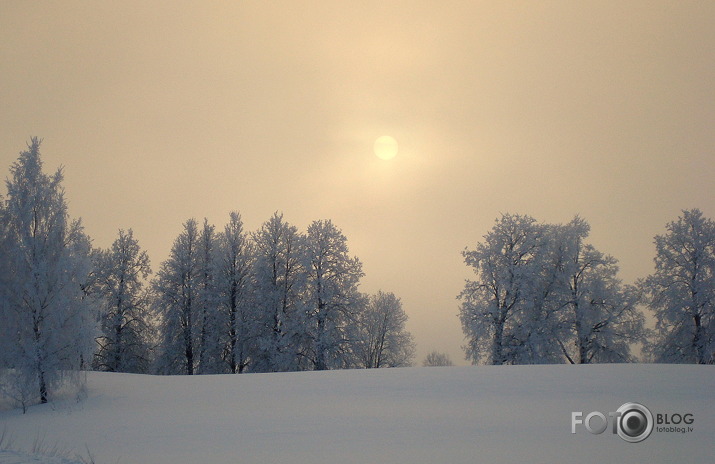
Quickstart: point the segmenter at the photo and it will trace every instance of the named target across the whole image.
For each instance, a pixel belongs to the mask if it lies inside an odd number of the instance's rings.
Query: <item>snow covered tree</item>
[[[216,265],[216,286],[221,318],[217,331],[222,349],[222,357],[229,373],[242,373],[251,360],[251,343],[255,336],[255,325],[252,311],[253,303],[253,295],[252,266],[253,262],[252,247],[243,228],[241,217],[238,212],[232,212],[228,223],[218,238],[218,249]]]
[[[160,322],[161,332],[161,352],[158,360],[157,371],[166,374],[194,374],[198,361],[198,351],[201,317],[200,305],[201,285],[200,252],[200,238],[197,224],[194,219],[190,219],[183,224],[184,229],[174,242],[170,256],[162,265],[153,283],[153,288],[155,295],[154,308]]]
[[[423,361],[422,365],[425,367],[454,366],[449,355],[445,353],[441,353],[436,351],[432,351],[427,355]]]
[[[563,291],[557,294],[557,307],[561,307],[559,329],[556,338],[568,362],[582,364],[596,362],[631,362],[636,360],[631,354],[631,345],[645,340],[644,316],[637,308],[639,294],[635,287],[623,285],[617,277],[617,260],[596,250],[592,245],[584,243],[591,227],[582,219],[577,217],[561,230],[565,233],[553,238],[566,251],[563,266]]]
[[[306,291],[305,240],[295,227],[284,221],[282,214],[275,213],[253,236],[255,252],[256,303],[258,308],[257,345],[257,356],[255,370],[266,372],[275,371],[294,371],[308,368],[305,355],[310,345],[308,335],[308,322],[306,318],[306,306],[303,300]]]
[[[2,318],[0,329],[4,366],[25,384],[31,384],[35,392],[30,402],[46,403],[53,391],[67,379],[79,382],[78,371],[90,357],[93,349],[95,329],[91,298],[86,292],[90,268],[90,241],[84,233],[80,221],[70,221],[62,185],[63,176],[60,168],[51,176],[43,174],[39,139],[33,137],[31,142],[10,169],[11,178],[7,182],[7,198],[2,213],[0,259],[3,269],[0,291]]]
[[[463,330],[467,338],[466,354],[475,363],[485,360],[491,364],[502,364],[518,362],[510,350],[514,340],[520,338],[520,318],[523,314],[523,308],[532,291],[531,286],[534,280],[534,262],[538,255],[542,237],[543,229],[532,217],[506,214],[496,221],[495,226],[473,250],[466,250],[462,253],[466,264],[472,268],[477,276],[476,280],[466,282],[465,287],[459,296],[461,300],[460,314]]]
[[[365,368],[398,367],[409,366],[414,355],[415,347],[412,336],[405,328],[405,324],[408,318],[402,307],[401,301],[392,293],[379,292],[369,297],[368,303],[358,317],[359,331],[359,337],[355,348],[358,365]]]
[[[143,283],[151,271],[148,254],[141,249],[131,230],[125,231],[120,229],[117,238],[109,249],[97,251],[94,256],[93,289],[100,299],[102,308],[100,314],[101,335],[97,339],[98,349],[95,355],[93,365],[95,369],[113,372],[146,372],[150,364],[150,344],[152,328],[149,322],[149,294]]]
[[[476,269],[477,281],[467,281],[462,295],[461,318],[464,331],[468,338],[467,355],[474,363],[484,359],[492,364],[620,362],[634,361],[630,346],[645,339],[644,317],[637,308],[639,293],[634,287],[624,286],[617,277],[617,261],[584,242],[591,227],[579,216],[566,225],[538,224],[528,216],[504,215],[474,251],[464,251],[465,261]]]
[[[348,367],[352,362],[351,339],[354,339],[350,331],[356,329],[356,317],[362,303],[358,288],[359,280],[363,275],[362,266],[359,260],[348,255],[347,239],[337,227],[329,220],[317,220],[308,227],[306,238],[307,297],[308,313],[308,332],[311,342],[309,357],[316,370]]]
[[[570,251],[566,237],[569,228],[559,225],[541,224],[536,250],[526,272],[527,277],[522,286],[522,301],[518,306],[512,321],[509,342],[507,346],[508,356],[512,363],[527,364],[560,363],[564,361],[563,353],[559,346],[559,337],[563,328],[560,320],[564,307],[564,299],[567,277],[564,273],[565,264],[569,259]]]
[[[667,234],[655,236],[656,253],[655,262],[655,272],[640,283],[647,296],[647,302],[656,315],[658,338],[649,349],[657,361],[667,362],[704,364],[711,361],[715,347],[715,223],[697,209],[683,211],[682,216],[666,225]]]
[[[198,365],[197,372],[201,374],[214,374],[223,372],[223,348],[220,335],[223,327],[223,315],[219,309],[218,268],[218,238],[213,225],[209,224],[206,218],[199,237],[199,249],[197,254],[199,278],[199,286],[196,300],[198,309],[197,314],[200,318],[199,326],[198,355]]]

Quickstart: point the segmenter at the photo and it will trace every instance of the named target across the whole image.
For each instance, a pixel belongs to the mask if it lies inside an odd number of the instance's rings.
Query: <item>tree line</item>
[[[94,249],[79,220],[70,220],[64,195],[62,168],[52,175],[43,174],[39,139],[34,138],[11,167],[6,196],[0,205],[0,392],[22,404],[43,403],[64,383],[81,384],[80,371],[90,369],[119,372],[174,374],[204,374],[393,367],[411,365],[415,347],[412,336],[405,328],[407,317],[397,296],[385,291],[368,296],[357,289],[363,273],[360,259],[350,256],[345,235],[329,220],[314,220],[303,234],[277,212],[255,232],[246,231],[239,212],[232,212],[221,231],[206,220],[200,225],[194,218],[185,221],[169,255],[153,276],[148,254],[142,250],[132,230],[119,230],[118,237],[108,249]]]
[[[346,236],[329,220],[314,221],[303,233],[276,212],[257,231],[246,231],[239,212],[232,212],[222,229],[191,219],[184,222],[167,258],[154,273],[132,230],[121,230],[109,249],[94,249],[80,222],[68,215],[61,168],[51,175],[43,173],[39,139],[34,138],[11,167],[6,196],[0,199],[0,393],[24,406],[45,401],[65,383],[81,386],[83,370],[171,374],[203,374],[391,367],[411,365],[415,347],[399,297],[384,291],[368,296],[357,289],[363,274],[361,262],[349,254]],[[580,216],[565,224],[543,224],[529,216],[504,214],[476,247],[463,252],[465,263],[475,271],[476,279],[467,281],[460,297],[460,319],[466,338],[465,355],[475,364],[634,362],[638,360],[703,364],[713,362],[715,321],[715,223],[694,208],[667,225],[665,234],[656,236],[655,273],[627,286],[618,277],[617,260],[586,242],[591,228]],[[423,365],[448,365],[452,362],[442,353],[430,353]],[[646,328],[644,311],[651,311],[655,318],[655,330]],[[639,358],[633,351],[636,345],[643,349]]]
[[[460,318],[467,342],[464,348],[468,359],[475,363],[502,364],[628,362],[638,361],[633,348],[640,345],[642,352],[640,360],[675,363],[713,363],[715,355],[715,223],[697,209],[683,211],[681,216],[666,225],[666,234],[656,236],[655,273],[629,286],[618,278],[617,260],[587,243],[590,227],[584,219],[577,217],[567,224],[544,224],[527,215],[503,214],[475,249],[465,249],[463,255],[466,265],[473,269],[477,279],[467,280],[460,296]],[[656,322],[654,330],[646,328],[645,314],[651,312]]]

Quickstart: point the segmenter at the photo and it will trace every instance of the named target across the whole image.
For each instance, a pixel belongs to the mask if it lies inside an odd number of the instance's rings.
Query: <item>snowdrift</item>
[[[694,463],[715,461],[715,367],[686,365],[615,365],[561,366],[497,366],[393,369],[207,376],[179,376],[167,377],[104,373],[88,373],[88,397],[82,401],[68,399],[30,408],[24,416],[20,410],[0,411],[0,432],[4,429],[16,448],[28,450],[39,435],[47,443],[80,453],[88,447],[98,464],[259,463],[378,463],[613,462]],[[572,412],[600,412],[606,416],[626,402],[640,402],[656,415],[668,414],[670,419],[690,413],[693,420],[682,432],[656,426],[650,436],[640,443],[627,443],[608,428],[602,434],[592,434],[580,423],[572,434]],[[597,417],[592,419],[593,430],[599,426]]]

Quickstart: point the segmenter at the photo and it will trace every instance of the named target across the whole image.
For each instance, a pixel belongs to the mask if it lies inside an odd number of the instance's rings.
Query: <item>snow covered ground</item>
[[[98,464],[261,463],[468,463],[523,462],[527,463],[606,462],[700,463],[715,462],[715,367],[686,365],[613,365],[563,366],[498,366],[388,369],[221,376],[166,377],[103,373],[88,373],[88,397],[79,403],[72,398],[30,408],[25,416],[18,410],[0,411],[0,431],[11,437],[14,449],[29,450],[39,436],[45,444],[81,454],[88,448]],[[600,435],[591,434],[581,425],[571,434],[571,413],[599,411],[606,415],[628,401],[641,402],[655,414],[692,414],[691,433],[655,431],[642,443],[629,443],[612,434],[610,427]],[[0,463],[43,462],[66,462],[61,460],[25,461],[15,452],[0,453]]]

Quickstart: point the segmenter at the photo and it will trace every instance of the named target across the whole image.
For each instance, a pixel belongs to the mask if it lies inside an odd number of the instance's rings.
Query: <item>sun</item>
[[[385,135],[376,139],[374,143],[374,151],[376,156],[383,160],[391,160],[397,155],[398,151],[398,143],[394,138],[390,136]]]

